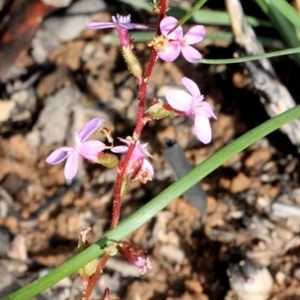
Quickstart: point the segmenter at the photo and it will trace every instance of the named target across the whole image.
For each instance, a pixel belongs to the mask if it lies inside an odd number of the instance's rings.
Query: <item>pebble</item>
[[[46,99],[45,106],[41,113],[35,126],[35,130],[39,131],[40,142],[46,145],[52,145],[58,143],[62,144],[66,139],[70,126],[70,117],[72,109],[75,105],[79,103],[80,98],[80,94],[77,88],[71,87],[69,88],[64,88],[60,90],[53,96],[51,96]]]
[[[48,5],[56,7],[65,7],[69,6],[72,1],[73,0],[42,0],[42,2]]]
[[[230,190],[233,194],[243,191],[247,189],[251,186],[252,182],[252,180],[244,174],[243,173],[239,173],[232,181],[231,185]]]
[[[182,264],[183,261],[185,257],[185,255],[183,251],[177,247],[172,245],[162,245],[160,248],[160,253],[170,262],[172,262],[178,264]]]
[[[6,100],[2,101],[0,101],[0,122],[4,122],[8,120],[11,117],[13,109],[14,109],[16,104],[12,101]]]
[[[6,255],[10,248],[10,234],[7,228],[2,226],[0,226],[0,246],[1,244],[0,251],[0,256],[2,256]]]
[[[5,274],[4,276],[0,276],[0,296],[1,298],[15,291],[20,288],[20,286],[16,279],[14,275],[10,274],[6,268],[0,265],[0,274]]]
[[[108,261],[106,265],[106,268],[120,273],[122,277],[140,277],[140,269],[128,263],[125,259],[121,259],[113,257],[111,257]]]
[[[256,266],[248,260],[246,261],[242,261],[238,264],[232,266],[230,272],[230,284],[232,288],[237,294],[241,300],[267,300],[271,292],[273,284],[273,279],[268,269],[266,268],[260,268]]]
[[[37,100],[34,91],[32,87],[26,89],[22,89],[11,94],[10,99],[5,99],[0,102],[0,122],[5,122],[9,121],[14,122],[20,122],[29,121],[36,109]]]
[[[28,257],[27,254],[27,250],[25,237],[23,235],[19,234],[17,234],[14,238],[11,244],[11,248],[9,252],[8,253],[8,257],[19,261],[23,261],[26,262]]]
[[[56,38],[59,42],[67,42],[73,40],[79,36],[84,29],[86,29],[86,24],[92,20],[91,15],[98,13],[106,8],[106,4],[102,1],[98,0],[82,0],[76,2],[67,9],[64,17],[61,16],[57,17],[51,17],[45,21],[44,26],[52,35],[52,38]]]

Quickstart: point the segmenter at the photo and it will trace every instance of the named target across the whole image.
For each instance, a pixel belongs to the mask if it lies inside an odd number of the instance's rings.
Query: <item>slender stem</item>
[[[101,258],[95,272],[91,277],[87,287],[86,288],[83,293],[82,300],[88,300],[93,290],[93,289],[97,282],[101,274],[102,274],[106,264],[110,256],[108,255],[110,254],[105,253]]]
[[[140,136],[142,131],[145,124],[144,122],[145,102],[147,88],[149,79],[152,73],[155,62],[157,58],[157,51],[153,50],[150,58],[149,63],[143,77],[139,84],[139,95],[138,99],[139,101],[137,117],[137,122],[134,130],[133,137],[133,142],[129,146],[128,150],[125,155],[123,161],[119,164],[114,193],[113,207],[112,211],[111,228],[117,227],[119,221],[121,206],[121,197],[122,185],[127,167],[131,156],[134,150],[136,143]],[[157,34],[160,34],[160,30],[159,25],[160,21],[164,18],[165,14],[168,4],[168,0],[161,0],[160,7],[160,12],[158,20],[157,29]]]
[[[131,157],[137,142],[145,125],[144,117],[145,111],[145,102],[148,83],[154,67],[154,65],[157,59],[157,51],[153,50],[150,57],[149,62],[143,77],[139,82],[139,96],[138,98],[139,102],[137,116],[137,122],[133,134],[133,140],[131,144],[130,144],[123,160],[118,167],[118,172],[115,185],[113,204],[112,212],[112,216],[110,228],[113,229],[118,225],[120,216],[121,206],[122,187],[125,174]],[[104,254],[101,259],[99,263],[96,271],[91,278],[87,287],[84,292],[82,300],[88,300],[92,291],[102,272],[109,258],[109,254]],[[157,25],[157,34],[160,35],[160,30],[159,26],[160,22],[164,17],[168,4],[169,0],[161,0],[160,7],[160,12]]]

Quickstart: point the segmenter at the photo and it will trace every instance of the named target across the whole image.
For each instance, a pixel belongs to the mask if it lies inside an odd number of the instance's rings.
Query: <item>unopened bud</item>
[[[78,270],[78,272],[83,281],[87,278],[93,275],[97,268],[98,264],[98,259],[95,259],[93,260]]]
[[[147,270],[153,268],[149,259],[146,255],[146,251],[141,247],[136,245],[134,245],[129,242],[124,241],[118,244],[124,257],[132,264],[140,268],[140,272],[141,274],[145,274]]]
[[[102,153],[99,153],[97,161],[94,162],[103,165],[104,167],[111,168],[116,168],[119,162],[119,161],[116,155],[110,153],[106,153],[100,152]]]
[[[137,78],[140,80],[141,80],[142,76],[142,68],[137,58],[134,54],[132,50],[132,46],[130,45],[126,45],[121,48],[121,51],[124,59],[130,72]]]
[[[179,114],[170,106],[171,105],[166,104],[161,100],[153,100],[150,107],[147,111],[147,112],[151,117],[152,119],[157,120],[170,116],[175,116]]]
[[[113,243],[115,244],[112,244],[105,248],[107,249],[105,249],[106,253],[110,256],[113,256],[117,254],[118,253],[117,244]]]
[[[123,179],[122,185],[121,188],[121,196],[122,196],[126,193],[128,185],[129,179],[127,175],[125,175]]]

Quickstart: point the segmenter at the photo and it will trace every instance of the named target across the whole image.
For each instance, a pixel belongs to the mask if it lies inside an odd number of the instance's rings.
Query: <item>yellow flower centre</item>
[[[147,43],[147,46],[152,47],[158,52],[164,51],[168,45],[169,44],[169,40],[165,37],[161,35],[160,36],[154,37],[153,41]]]

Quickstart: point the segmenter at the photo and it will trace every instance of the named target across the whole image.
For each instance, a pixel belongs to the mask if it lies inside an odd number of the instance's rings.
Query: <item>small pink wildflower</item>
[[[136,23],[131,23],[131,17],[130,13],[128,16],[122,16],[118,14],[116,15],[118,16],[112,16],[112,22],[92,22],[87,24],[87,27],[93,29],[97,29],[114,28],[121,27],[125,28],[129,30],[136,29],[148,29],[149,27],[145,25],[135,24]]]
[[[182,83],[186,88],[189,92],[188,94],[186,91],[175,89],[168,90],[166,93],[166,98],[170,106],[174,108],[175,110],[180,111],[185,115],[195,115],[195,131],[197,136],[199,140],[205,144],[209,143],[211,141],[212,135],[209,119],[211,117],[217,119],[209,103],[203,101],[204,98],[195,82],[188,78],[184,77],[182,79]]]
[[[77,172],[78,168],[78,161],[79,155],[86,159],[92,162],[97,161],[98,156],[105,148],[105,144],[100,141],[94,140],[86,141],[91,134],[101,126],[102,122],[101,118],[95,118],[90,121],[77,133],[75,133],[75,147],[61,147],[53,152],[47,157],[46,162],[50,164],[57,164],[67,159],[64,171],[65,179],[69,180],[73,179]]]
[[[205,28],[201,25],[197,25],[193,27],[183,36],[183,30],[181,26],[178,27],[172,31],[171,30],[177,25],[178,21],[175,17],[165,17],[160,24],[160,29],[162,34],[169,40],[163,48],[157,53],[159,57],[163,60],[168,61],[174,61],[178,57],[181,51],[187,61],[194,63],[201,59],[202,55],[194,48],[189,45],[191,45],[200,42],[203,38],[205,34]]]
[[[141,274],[145,274],[148,269],[152,269],[152,267],[151,263],[149,259],[146,255],[146,251],[141,247],[136,245],[134,245],[129,242],[124,241],[118,244],[124,256],[129,262],[135,266],[140,268],[140,272]]]
[[[131,180],[139,180],[140,182],[145,183],[149,180],[152,180],[152,175],[153,177],[154,172],[153,168],[151,164],[145,157],[152,157],[147,150],[147,144],[141,144],[137,141],[129,162],[127,171],[127,175],[129,175]],[[112,148],[111,151],[115,153],[125,153],[128,151],[131,141],[123,138],[117,138],[128,146],[117,146]]]
[[[129,35],[128,30],[136,29],[140,29],[144,30],[149,28],[148,26],[139,24],[131,23],[131,15],[126,16],[122,16],[118,14],[116,15],[118,16],[112,16],[112,22],[92,22],[87,24],[87,27],[93,29],[100,29],[115,28],[118,32],[119,38],[122,46],[125,46],[130,44],[130,39]]]

